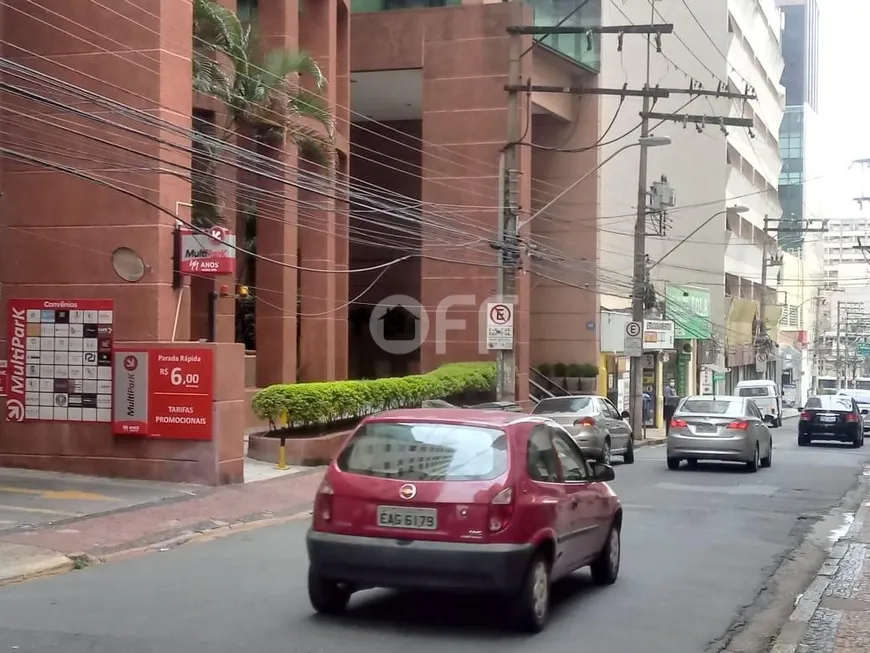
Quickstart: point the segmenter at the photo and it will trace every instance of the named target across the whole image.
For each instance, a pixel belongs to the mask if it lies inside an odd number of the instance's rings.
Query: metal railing
[[[529,373],[530,399],[536,404],[546,398],[571,395],[572,393],[541,372],[538,368],[530,365]]]

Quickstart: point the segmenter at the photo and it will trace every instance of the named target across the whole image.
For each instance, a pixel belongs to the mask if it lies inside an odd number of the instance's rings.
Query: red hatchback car
[[[517,625],[534,633],[544,628],[549,615],[551,583],[584,566],[591,566],[593,580],[604,585],[616,582],[620,563],[620,536],[623,512],[619,499],[606,482],[615,478],[611,466],[589,464],[565,429],[545,417],[506,412],[459,409],[413,409],[382,412],[363,421],[331,464],[317,493],[307,544],[310,564],[308,582],[310,601],[317,612],[338,613],[345,609],[353,592],[374,587],[492,593],[510,600]]]

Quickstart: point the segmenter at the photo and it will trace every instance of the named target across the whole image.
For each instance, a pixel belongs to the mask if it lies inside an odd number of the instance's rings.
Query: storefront
[[[644,392],[652,398],[652,409],[645,420],[645,426],[653,428],[660,428],[664,427],[663,414],[664,398],[663,394],[664,386],[668,381],[663,375],[663,365],[665,361],[675,356],[674,345],[674,324],[672,320],[654,319],[644,320],[644,331],[643,380]]]
[[[624,356],[624,337],[626,324],[631,321],[630,315],[623,311],[609,311],[605,309],[601,309],[599,322],[600,346],[599,373],[598,386],[620,411],[629,409],[629,381],[630,359]]]
[[[758,362],[757,367],[761,378],[773,380],[778,382],[782,372],[782,357],[779,351],[779,330],[783,307],[779,305],[764,306],[764,323],[765,331],[771,342],[772,348],[763,362]]]
[[[751,299],[735,297],[729,297],[725,299],[728,318],[726,324],[726,339],[727,343],[726,366],[730,371],[726,384],[728,393],[733,392],[739,381],[764,378],[758,371],[756,357],[754,353],[753,346],[755,335],[755,327],[759,306],[758,302]]]
[[[707,344],[714,337],[710,318],[711,304],[710,290],[704,287],[668,284],[666,288],[666,316],[674,322],[675,353],[664,365],[664,378],[675,381],[677,395],[684,396],[698,393],[700,381],[699,350],[706,350]]]

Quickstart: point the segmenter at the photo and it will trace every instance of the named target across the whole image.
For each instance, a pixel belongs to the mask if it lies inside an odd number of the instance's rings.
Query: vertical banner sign
[[[178,440],[211,440],[213,425],[213,350],[204,348],[155,348],[142,350],[116,349],[113,430],[114,434]]]
[[[114,434],[141,435],[146,433],[148,429],[148,388],[149,366],[148,353],[116,350],[113,423],[113,430]]]
[[[6,360],[0,360],[0,397],[6,397],[7,379],[7,374],[8,366]]]
[[[10,299],[7,331],[6,420],[12,422],[37,421],[112,422],[112,371],[114,300],[72,300]]]

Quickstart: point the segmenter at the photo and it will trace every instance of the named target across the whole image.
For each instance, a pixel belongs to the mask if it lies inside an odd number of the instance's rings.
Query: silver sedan
[[[751,473],[762,467],[770,467],[772,463],[772,436],[764,417],[752,399],[744,397],[718,396],[694,396],[685,398],[678,407],[672,418],[667,440],[667,462],[669,469],[677,470],[682,460],[686,460],[691,466],[702,460],[744,462]]]
[[[631,428],[627,421],[628,413],[620,414],[610,400],[605,397],[595,396],[562,396],[542,399],[535,407],[531,413],[546,416],[562,425],[569,433],[587,457],[610,465],[612,455],[622,455],[624,464],[634,463],[634,454]]]
[[[863,430],[865,434],[870,430],[870,391],[857,389],[841,389],[838,394],[852,397],[856,402],[861,413]]]

